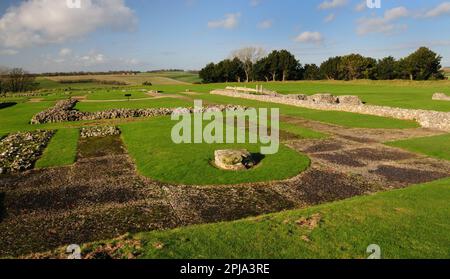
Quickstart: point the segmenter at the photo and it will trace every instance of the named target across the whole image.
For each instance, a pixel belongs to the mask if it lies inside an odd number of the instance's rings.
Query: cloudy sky
[[[167,68],[198,69],[211,61],[218,61],[228,56],[233,49],[251,45],[263,47],[268,50],[275,49],[286,49],[294,53],[302,63],[319,63],[328,57],[356,52],[378,58],[389,55],[402,57],[422,45],[430,47],[444,57],[443,64],[450,67],[450,1],[436,0],[381,0],[381,8],[368,8],[366,0],[124,0],[72,0],[72,4],[65,0],[0,0],[0,66],[21,67],[33,72],[62,71],[87,71],[127,69],[148,70]],[[81,7],[77,8],[76,1],[81,1]]]

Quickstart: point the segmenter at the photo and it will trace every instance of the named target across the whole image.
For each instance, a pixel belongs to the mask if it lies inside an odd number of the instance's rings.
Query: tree
[[[22,92],[26,91],[31,90],[35,87],[35,77],[21,69],[22,68],[15,68],[11,70],[4,76],[2,84],[3,90],[3,91],[16,92]]]
[[[232,81],[241,82],[245,77],[244,65],[243,64],[239,59],[235,58],[234,59],[230,61],[229,75],[232,80]]]
[[[280,52],[276,50],[274,50],[267,56],[266,60],[267,66],[267,70],[268,72],[271,76],[272,81],[276,81],[277,80],[277,76],[280,72]]]
[[[410,80],[418,80],[439,79],[443,79],[444,77],[441,71],[441,63],[442,57],[437,54],[426,47],[422,47],[407,57],[401,60],[401,65],[403,73],[405,73],[409,76]]]
[[[270,65],[268,57],[267,57],[260,59],[254,66],[254,78],[257,80],[263,80],[267,82],[269,81],[271,77],[270,70]]]
[[[320,67],[321,74],[327,79],[332,80],[330,79],[337,80],[341,79],[339,70],[341,61],[341,56],[338,56],[330,58],[322,63]]]
[[[379,80],[390,80],[395,79],[399,77],[398,68],[398,63],[393,56],[389,56],[379,60],[376,67],[376,78]]]
[[[249,82],[250,77],[252,74],[253,69],[253,65],[265,56],[265,50],[259,47],[247,47],[245,48],[244,48],[233,51],[231,56],[234,58],[238,58],[243,64],[244,66],[244,70],[246,78],[246,82]]]
[[[339,66],[339,72],[343,79],[347,80],[351,80],[365,78],[371,78],[373,74],[373,69],[375,65],[376,60],[372,58],[366,58],[359,54],[351,54],[342,57]]]
[[[308,80],[317,80],[321,79],[321,75],[320,68],[315,64],[307,64],[304,66],[303,75],[303,79]]]
[[[218,81],[216,81],[215,70],[215,65],[214,63],[210,63],[204,67],[199,73],[199,77],[206,83],[213,83]]]
[[[299,63],[299,61],[295,59],[295,56],[286,50],[282,50],[278,52],[279,59],[278,57],[279,69],[281,71],[282,77],[282,81],[285,81],[291,77],[295,72]]]

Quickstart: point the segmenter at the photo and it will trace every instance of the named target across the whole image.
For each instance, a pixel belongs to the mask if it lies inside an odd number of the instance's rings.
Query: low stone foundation
[[[113,136],[122,134],[118,127],[112,126],[100,126],[96,127],[85,127],[81,129],[81,137],[83,138],[100,137]]]
[[[169,116],[174,112],[185,113],[193,113],[195,108],[159,108],[137,109],[113,109],[105,111],[93,112],[83,112],[73,109],[78,101],[74,99],[69,100],[64,100],[59,102],[53,107],[37,114],[31,119],[31,124],[57,123],[62,122],[98,120],[132,118],[146,117]],[[203,112],[208,111],[243,110],[247,109],[246,107],[231,105],[216,105],[214,106],[207,106],[202,108]]]
[[[213,90],[210,94],[221,95],[231,97],[255,100],[258,101],[275,103],[295,106],[319,110],[340,111],[371,115],[385,117],[389,117],[402,120],[410,120],[417,121],[422,127],[446,131],[450,131],[450,112],[443,112],[424,110],[417,110],[397,108],[384,106],[364,105],[363,104],[355,105],[360,102],[354,100],[350,102],[346,102],[350,99],[344,96],[338,97],[337,103],[322,103],[310,101],[310,97],[307,101],[293,98],[274,96],[239,93],[231,90]],[[343,97],[345,97],[345,102],[339,102]]]
[[[448,96],[444,93],[435,93],[432,98],[433,100],[446,101],[450,101],[450,96]]]
[[[53,131],[43,131],[39,130],[32,132],[21,132],[10,135],[0,141],[0,174],[10,173],[27,170],[32,168],[34,163],[39,157],[44,149],[47,145],[54,133]]]

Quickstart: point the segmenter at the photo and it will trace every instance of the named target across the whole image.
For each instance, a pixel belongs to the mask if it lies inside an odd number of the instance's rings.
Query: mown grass
[[[280,108],[280,114],[314,120],[317,121],[334,124],[346,127],[367,128],[409,128],[420,127],[415,121],[407,121],[390,118],[344,112],[334,111],[324,111],[308,109],[304,108],[258,101],[228,97],[216,95],[205,94],[197,97],[209,102],[229,104],[235,104],[258,108]]]
[[[139,172],[144,175],[163,182],[182,184],[210,185],[215,184],[231,184],[262,181],[279,180],[295,176],[308,167],[310,162],[307,157],[298,153],[291,149],[281,145],[278,153],[273,155],[267,155],[255,169],[237,172],[220,170],[211,164],[214,159],[214,151],[221,149],[247,149],[252,153],[259,153],[261,144],[174,144],[171,138],[171,131],[176,122],[167,117],[159,117],[144,122],[121,125],[122,137],[129,153],[135,161]]]
[[[347,200],[303,209],[284,212],[237,221],[193,226],[166,231],[143,232],[132,237],[142,241],[141,257],[149,259],[260,259],[341,258],[367,258],[366,248],[374,243],[381,247],[382,258],[388,259],[441,258],[450,258],[450,208],[448,204],[450,197],[450,179],[444,179],[430,183],[414,186],[404,189],[391,191],[369,196],[357,197]],[[310,217],[314,214],[319,214],[321,220],[316,228],[308,228],[297,224],[298,219]]]
[[[396,141],[385,143],[388,145],[405,149],[414,152],[424,154],[428,156],[434,157],[439,159],[450,160],[450,134],[443,135],[435,136],[430,137],[416,138],[406,140]]]
[[[450,102],[436,101],[432,100],[432,95],[437,92],[441,92],[450,95],[450,81],[375,81],[362,80],[358,81],[310,81],[288,82],[276,82],[238,83],[207,84],[184,86],[172,85],[160,85],[154,87],[167,92],[181,92],[187,89],[194,91],[205,93],[209,92],[214,89],[222,89],[228,86],[244,86],[254,88],[259,84],[265,88],[277,91],[284,94],[302,94],[331,93],[337,95],[356,95],[361,97],[363,101],[368,104],[415,109],[422,109],[442,111],[450,111]]]
[[[56,167],[70,165],[74,163],[76,159],[78,139],[79,137],[79,129],[59,129],[56,133],[52,138],[49,144],[41,157],[36,163],[36,168],[41,168]]]

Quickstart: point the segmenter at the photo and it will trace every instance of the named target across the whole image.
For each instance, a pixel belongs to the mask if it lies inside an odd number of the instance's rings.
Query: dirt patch
[[[388,148],[382,148],[384,149],[376,148],[361,148],[348,151],[348,154],[357,159],[372,161],[386,161],[384,160],[393,161],[397,161],[409,159],[418,157],[411,153],[403,152]]]
[[[275,212],[294,207],[293,203],[273,190],[268,187],[240,187],[232,186],[210,187],[180,186],[166,186],[165,189],[177,214],[183,222],[188,224],[234,220],[257,215],[264,213]]]
[[[120,136],[109,136],[105,137],[81,138],[78,144],[78,158],[82,159],[83,158],[88,158],[101,157],[109,155],[119,155],[125,153],[125,149],[123,146]]]
[[[45,99],[41,98],[31,98],[29,101],[29,103],[38,103],[43,101]]]
[[[302,206],[307,206],[330,202],[378,191],[382,188],[381,187],[368,181],[361,176],[353,175],[349,175],[329,169],[316,169],[314,167],[287,185],[279,185],[275,186],[278,192],[284,196],[288,196],[292,200],[294,200]]]
[[[321,154],[313,155],[317,158],[322,159],[335,164],[348,166],[351,167],[364,167],[368,165],[366,164],[361,162],[346,154],[340,153],[333,153],[329,154]]]
[[[427,171],[410,168],[402,168],[385,165],[381,165],[375,170],[369,172],[385,177],[388,181],[393,181],[398,182],[404,184],[404,183],[409,184],[416,184],[428,182],[447,177],[448,174],[432,171]]]
[[[360,143],[364,143],[365,144],[370,143],[374,143],[377,142],[373,140],[368,138],[363,137],[359,137],[344,135],[339,136],[344,139]]]
[[[317,213],[307,218],[303,217],[302,217],[298,220],[295,222],[298,226],[312,230],[316,228],[319,224],[321,220],[322,217],[321,214]]]
[[[339,143],[322,142],[324,143],[319,143],[311,146],[304,150],[307,153],[315,153],[324,152],[335,151],[339,150],[343,148],[343,145]]]

